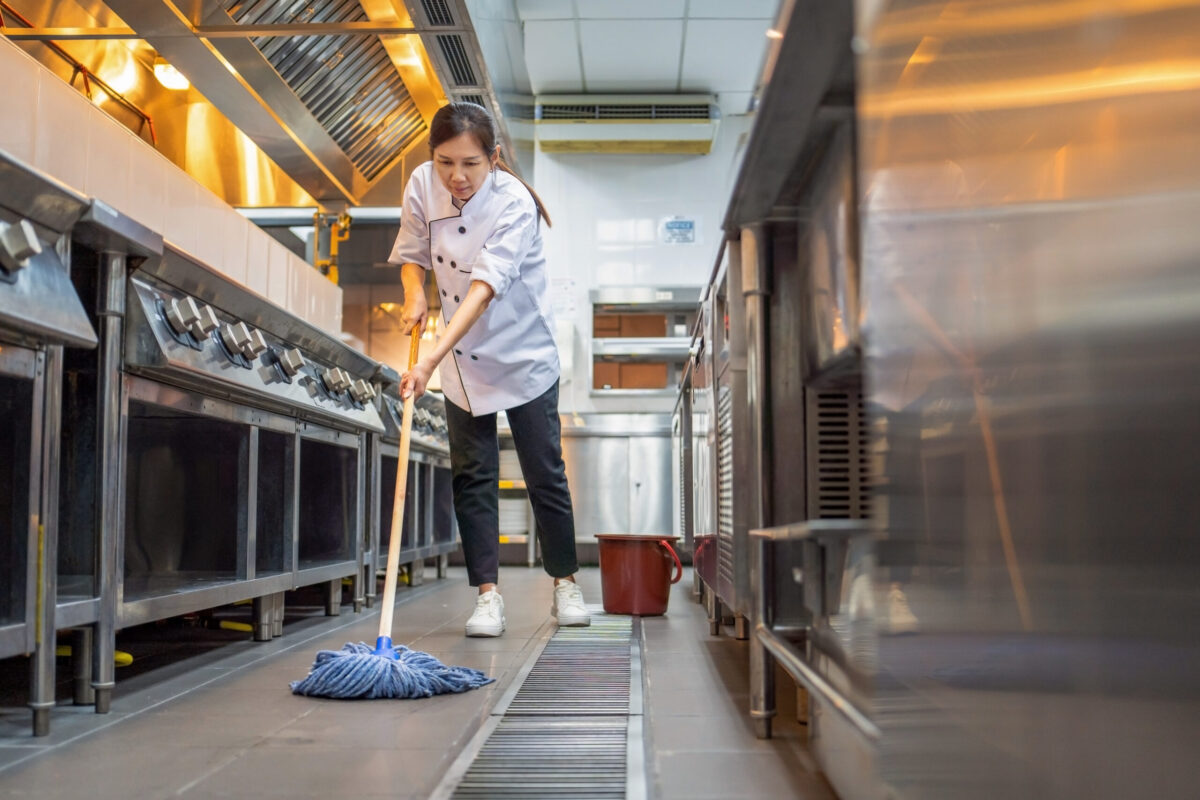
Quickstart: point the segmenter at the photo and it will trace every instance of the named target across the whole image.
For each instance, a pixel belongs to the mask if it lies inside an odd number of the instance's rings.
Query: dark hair
[[[430,125],[429,143],[431,152],[444,143],[464,133],[469,133],[475,138],[489,158],[497,148],[495,128],[492,116],[484,107],[474,103],[459,101],[450,103],[440,108],[435,114]],[[538,194],[500,158],[498,162],[498,166],[521,182],[529,192],[542,219],[550,226],[551,220]]]

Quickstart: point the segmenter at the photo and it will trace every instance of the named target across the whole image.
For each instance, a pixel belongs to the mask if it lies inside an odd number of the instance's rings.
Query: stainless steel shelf
[[[618,362],[660,362],[664,361],[681,362],[688,358],[691,341],[689,337],[624,337],[620,338],[592,338],[592,354],[594,359]]]
[[[604,287],[590,290],[589,299],[595,311],[603,313],[630,313],[679,310],[684,311],[697,309],[705,287]]]

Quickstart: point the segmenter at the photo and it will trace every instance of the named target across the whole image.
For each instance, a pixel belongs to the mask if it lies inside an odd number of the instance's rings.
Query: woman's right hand
[[[402,328],[401,333],[408,335],[416,326],[419,330],[424,331],[427,314],[427,303],[423,293],[407,293],[402,310]]]

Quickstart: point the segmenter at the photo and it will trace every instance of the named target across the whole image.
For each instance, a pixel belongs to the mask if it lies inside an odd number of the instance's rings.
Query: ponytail
[[[543,203],[536,191],[509,167],[502,158],[499,158],[496,165],[505,172],[517,179],[528,191],[533,199],[539,215],[546,223],[548,227],[552,227],[552,223],[550,219]]]

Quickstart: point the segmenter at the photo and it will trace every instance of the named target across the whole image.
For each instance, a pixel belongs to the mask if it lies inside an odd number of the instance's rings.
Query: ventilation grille
[[[809,470],[809,517],[821,519],[861,519],[870,517],[871,459],[868,425],[860,391],[829,391],[809,390],[806,401]]]
[[[635,705],[631,692],[632,661],[636,650],[640,665],[640,651],[630,616],[611,616],[592,605],[592,624],[584,628],[559,628],[540,655],[500,719],[453,790],[453,798],[533,800],[537,798],[626,798],[629,778],[627,757],[632,741],[644,747],[635,734],[642,730],[640,716],[636,726],[631,725],[631,714],[641,714],[640,702]],[[645,796],[644,791],[630,796]]]
[[[450,75],[456,86],[477,86],[477,81],[461,37],[457,35],[438,35],[436,38],[440,49],[447,65]]]
[[[733,443],[732,439],[733,419],[733,394],[728,384],[719,387],[717,416],[718,478],[718,576],[723,577],[732,584],[735,574],[733,539]]]
[[[627,717],[605,719],[511,718],[505,717],[491,734],[467,773],[454,791],[453,798],[533,800],[539,798],[611,798],[615,800],[626,798]]]
[[[456,96],[458,101],[473,103],[487,108],[487,105],[482,95],[478,94],[461,94]]]
[[[422,5],[429,25],[437,27],[446,27],[455,25],[454,20],[448,5],[444,0],[422,0]]]
[[[710,120],[712,116],[712,107],[708,104],[676,105],[632,104],[604,104],[558,105],[542,104],[539,119],[546,120]]]
[[[596,616],[587,628],[560,628],[547,645],[506,711],[506,716],[541,715],[628,715],[630,699],[630,641],[632,626],[631,617]]]
[[[427,130],[423,118],[378,37],[366,35],[258,37],[252,41],[362,175],[370,180],[378,176],[403,150]],[[318,5],[225,0],[224,7],[238,24],[286,24],[320,22],[361,22],[369,20],[356,0],[338,0]]]

